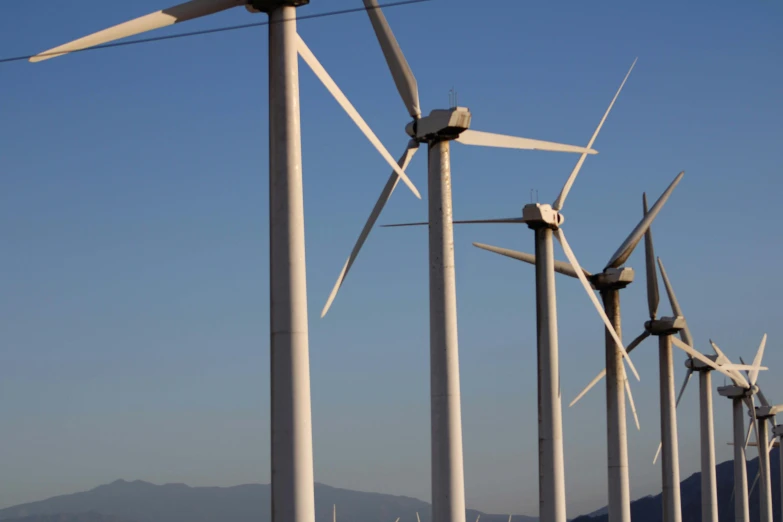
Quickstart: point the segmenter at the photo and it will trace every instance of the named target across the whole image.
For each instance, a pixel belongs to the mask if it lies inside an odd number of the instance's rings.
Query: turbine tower
[[[744,431],[743,402],[753,418],[750,428],[756,429],[755,417],[756,413],[752,398],[758,391],[755,381],[759,372],[755,369],[749,374],[751,378],[749,383],[737,370],[729,370],[729,376],[734,384],[727,386],[718,387],[719,394],[732,400],[734,447],[734,484],[735,522],[749,522],[748,490],[746,460],[746,439]],[[766,338],[765,334],[759,347],[756,358],[759,364],[754,366],[760,366],[760,357],[763,353]]]
[[[468,145],[592,154],[592,149],[470,130],[471,115],[466,107],[453,107],[447,110],[434,110],[422,118],[416,80],[382,11],[375,0],[364,0],[371,23],[397,88],[412,121],[405,128],[409,141],[397,164],[405,170],[421,143],[428,146],[429,279],[430,292],[431,452],[432,494],[432,514],[434,522],[465,522],[463,455],[459,373],[454,247],[453,243],[450,145],[452,140]],[[396,170],[391,174],[341,271],[322,311],[322,318],[327,313],[370,232],[400,179]]]
[[[608,486],[608,517],[610,522],[631,522],[630,501],[625,402],[623,394],[627,391],[637,428],[639,424],[622,361],[622,354],[609,331],[605,330],[605,348],[606,368],[595,380],[593,385],[606,375]],[[641,220],[612,256],[603,271],[597,274],[585,273],[593,288],[599,291],[602,298],[604,309],[616,332],[621,335],[620,291],[632,282],[634,277],[633,269],[624,265],[683,176],[682,172],[677,175],[652,208]],[[537,259],[534,255],[482,244],[474,243],[476,247],[534,265]],[[554,271],[577,279],[572,266],[560,261],[555,261]],[[573,406],[584,394],[584,392],[569,405]]]
[[[534,231],[535,245],[537,327],[539,442],[539,481],[540,521],[545,522],[566,522],[566,515],[561,406],[559,384],[559,367],[555,286],[555,262],[553,252],[553,236],[558,239],[572,267],[574,273],[579,279],[596,309],[637,379],[638,374],[626,354],[620,339],[598,300],[565,237],[561,228],[565,218],[560,211],[588,152],[583,152],[553,205],[535,203],[526,205],[522,210],[522,217],[482,220],[453,221],[454,224],[502,223],[525,224]],[[587,145],[587,149],[591,148],[628,77],[629,70]],[[421,226],[429,223],[409,223],[389,226]]]
[[[299,100],[298,54],[304,60],[374,146],[415,194],[420,197],[414,186],[318,61],[297,32],[295,8],[307,4],[310,0],[192,0],[118,25],[39,54],[29,61],[36,62],[241,6],[254,13],[265,12],[269,17],[269,156],[270,300],[271,446],[272,520],[276,522],[314,522],[314,493],[306,280]]]

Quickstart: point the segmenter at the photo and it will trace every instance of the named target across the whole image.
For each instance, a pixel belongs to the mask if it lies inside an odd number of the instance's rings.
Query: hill
[[[720,522],[732,522],[734,518],[734,505],[732,499],[732,493],[734,480],[733,473],[733,459],[719,464],[716,468],[716,475],[718,490],[719,518]],[[682,520],[687,521],[701,521],[701,472],[692,475],[681,482]],[[631,515],[634,522],[661,522],[662,516],[661,494],[654,496],[649,496],[633,501],[631,507]],[[774,520],[782,520],[780,509],[780,464],[778,447],[771,454],[772,485],[773,501],[773,512]],[[759,486],[757,485],[752,494],[749,502],[751,522],[759,522]],[[580,516],[570,522],[607,522],[609,517],[605,514]],[[748,461],[748,485],[752,484],[758,470],[758,458]],[[749,447],[749,453],[754,450]]]
[[[21,517],[95,512],[135,522],[270,522],[270,486],[257,484],[223,488],[215,487],[190,487],[184,484],[155,485],[147,482],[119,480],[88,491],[15,506],[0,510],[0,520],[8,522],[61,522],[60,519],[25,519]],[[316,522],[332,522],[332,504],[337,504],[337,517],[339,522],[392,522],[399,516],[403,522],[414,522],[418,511],[422,522],[431,522],[430,504],[414,498],[362,492],[336,488],[315,483]],[[482,522],[507,522],[509,515],[491,515],[467,509],[467,520],[474,521],[480,513]],[[100,520],[63,519],[62,522],[119,522],[112,519]],[[535,522],[537,518],[514,516],[514,522]]]

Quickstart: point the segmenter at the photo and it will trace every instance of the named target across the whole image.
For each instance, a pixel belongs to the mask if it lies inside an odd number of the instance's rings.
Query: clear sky
[[[0,332],[0,507],[84,489],[120,478],[204,485],[269,482],[267,30],[255,29],[71,55],[39,64],[0,64],[0,238]],[[633,58],[640,60],[595,145],[601,154],[588,158],[564,209],[564,231],[585,268],[599,271],[641,216],[641,192],[655,199],[681,169],[687,174],[654,225],[657,252],[665,262],[699,348],[707,352],[710,336],[732,357],[751,359],[764,332],[770,335],[761,383],[772,401],[783,401],[781,326],[780,153],[783,140],[783,4],[771,0],[670,2],[481,2],[437,0],[388,10],[387,16],[418,79],[423,111],[447,107],[452,86],[473,113],[472,128],[585,145]],[[308,68],[300,61],[315,463],[315,479],[328,485],[429,498],[428,270],[426,229],[375,229],[327,318],[318,319],[323,303],[390,170]],[[531,251],[532,235],[525,227],[467,226],[455,233],[467,505],[487,512],[537,512],[537,446],[533,269],[472,247],[473,240]],[[558,278],[558,303],[569,517],[600,507],[606,503],[606,459],[603,385],[570,410],[565,406],[603,366],[603,326],[577,282]],[[364,13],[300,22],[300,33],[394,156],[403,150],[408,119]],[[535,188],[542,201],[552,202],[576,160],[576,155],[477,148],[453,145],[454,208],[457,219],[517,216]],[[0,56],[34,53],[167,5],[159,0],[73,2],[4,0],[0,4]],[[661,472],[651,463],[659,437],[657,345],[650,340],[632,355],[643,381],[632,383],[643,431],[629,427],[632,497],[658,493]],[[699,471],[696,378],[679,411],[681,477]],[[643,284],[635,283],[623,293],[624,341],[638,334],[647,315]],[[426,220],[426,204],[399,188],[380,222]],[[158,33],[162,34],[264,20],[239,9]],[[715,395],[718,460],[730,459],[730,403]],[[360,6],[359,0],[312,1],[300,14]],[[407,171],[426,197],[426,155],[421,151]],[[644,267],[641,247],[629,261],[641,279]],[[677,386],[684,375],[683,355],[675,354]],[[660,312],[670,314],[663,295]]]

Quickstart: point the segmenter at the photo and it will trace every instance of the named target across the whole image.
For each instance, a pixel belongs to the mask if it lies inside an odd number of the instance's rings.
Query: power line
[[[157,37],[153,37],[141,39],[119,42],[114,42],[86,48],[69,51],[71,53],[89,51],[145,43],[176,39],[207,34],[231,31],[263,26],[271,25],[271,23],[284,23],[290,20],[281,20],[277,22],[268,21],[210,29]],[[384,4],[368,8],[364,7],[339,10],[301,16],[295,20],[304,20],[328,17],[353,13],[373,9],[395,7],[412,4],[428,2],[433,0],[400,0],[400,1]],[[25,61],[35,56],[62,55],[61,51],[54,53],[43,53],[14,57],[0,59],[0,64],[21,61]]]

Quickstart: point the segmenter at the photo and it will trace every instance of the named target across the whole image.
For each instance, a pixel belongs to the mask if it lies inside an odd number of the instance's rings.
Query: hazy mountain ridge
[[[96,512],[85,512],[87,513],[67,514],[33,515],[20,518],[4,519],[4,522],[130,522],[116,517],[104,515]]]
[[[723,522],[734,522],[734,505],[732,498],[734,465],[732,459],[716,465],[716,472],[719,520]],[[701,521],[701,473],[697,472],[681,482],[682,521]],[[661,494],[648,496],[632,502],[631,515],[634,522],[662,522]],[[773,507],[773,520],[782,520],[780,509],[780,471],[779,448],[772,450],[770,457],[771,464]],[[759,484],[757,484],[749,500],[750,518],[751,522],[759,522]],[[758,470],[758,457],[747,462],[748,486],[752,485]],[[571,522],[608,522],[608,514],[597,515],[585,515],[572,520]],[[748,452],[752,455],[754,448],[749,448]]]
[[[59,496],[44,500],[15,506],[0,510],[0,519],[4,522],[264,522],[270,522],[270,484],[254,484],[229,487],[190,487],[184,484],[155,485],[147,482],[119,480],[84,492]],[[332,505],[337,504],[337,522],[392,522],[400,516],[402,522],[414,522],[418,511],[422,522],[431,522],[431,505],[416,498],[362,492],[337,488],[315,483],[316,522],[332,522]],[[87,512],[120,518],[92,519],[26,519],[21,517],[47,515],[78,514]],[[480,513],[482,522],[507,522],[509,515],[492,515],[469,509],[466,514],[469,522],[474,522]],[[514,522],[536,522],[538,518],[515,515]]]

